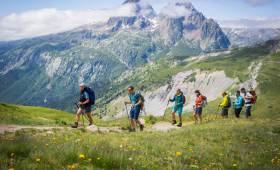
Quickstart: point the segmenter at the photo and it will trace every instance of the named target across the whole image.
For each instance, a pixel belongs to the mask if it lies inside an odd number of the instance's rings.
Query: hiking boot
[[[78,122],[75,122],[74,125],[71,125],[72,128],[78,128]]]
[[[141,124],[140,127],[140,131],[143,131],[144,129],[144,125]]]
[[[172,122],[172,126],[173,125],[177,124],[176,120],[173,120]]]
[[[182,123],[180,123],[176,126],[181,127],[182,127]]]
[[[136,129],[135,128],[131,128],[130,127],[129,132],[136,132]]]

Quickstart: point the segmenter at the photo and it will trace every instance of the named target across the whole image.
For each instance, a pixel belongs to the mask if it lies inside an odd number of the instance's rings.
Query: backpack
[[[243,97],[242,98],[241,106],[244,107],[245,105],[245,101]]]
[[[90,105],[94,105],[95,103],[96,97],[95,96],[95,92],[89,87],[85,87],[84,91],[86,91],[89,95]]]
[[[251,104],[256,104],[257,100],[257,96],[255,91],[253,91],[249,93],[253,96],[251,100]]]
[[[184,94],[183,96],[183,103],[185,106],[186,102],[186,98]]]
[[[142,111],[144,108],[144,104],[145,100],[144,96],[140,93],[138,93],[139,97],[140,98],[142,102],[141,107]]]
[[[200,106],[205,107],[208,105],[207,97],[206,96],[202,96],[203,99],[202,104],[202,105]]]
[[[230,108],[232,104],[231,103],[231,99],[229,95],[227,98],[228,100],[226,108]]]

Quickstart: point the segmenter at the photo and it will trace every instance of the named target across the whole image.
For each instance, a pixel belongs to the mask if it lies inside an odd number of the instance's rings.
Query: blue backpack
[[[95,92],[89,87],[85,87],[85,89],[84,89],[89,95],[90,105],[94,105],[95,103],[96,97],[95,96]]]
[[[232,106],[231,102],[232,104],[231,99],[228,95],[228,102],[226,107],[229,108]]]

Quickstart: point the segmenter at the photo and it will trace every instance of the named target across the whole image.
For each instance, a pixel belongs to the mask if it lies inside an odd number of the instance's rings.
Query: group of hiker
[[[256,103],[257,99],[257,96],[255,90],[246,91],[246,89],[245,88],[241,88],[241,90],[237,90],[236,93],[236,98],[233,104],[235,116],[240,119],[240,115],[243,108],[245,105],[245,117],[247,118],[251,117],[251,115],[252,105]],[[227,118],[228,116],[228,112],[232,105],[231,98],[227,92],[224,92],[222,95],[223,99],[219,106],[222,109],[221,114],[223,117]]]
[[[246,91],[243,87],[241,90],[236,90],[236,97],[233,103],[231,101],[231,96],[226,92],[222,93],[223,100],[218,104],[218,109],[221,108],[221,117],[227,118],[229,113],[229,109],[233,106],[235,115],[239,119],[242,110],[245,105],[245,114],[246,118],[252,117],[251,116],[252,105],[256,103],[257,98],[255,90]],[[142,132],[144,128],[144,122],[140,121],[139,118],[140,113],[144,108],[144,104],[145,100],[141,93],[136,92],[134,86],[129,86],[127,90],[128,90],[128,95],[129,101],[124,102],[125,106],[131,126],[130,131],[135,132],[138,124]],[[95,95],[93,90],[82,83],[80,86],[80,99],[78,104],[77,102],[77,107],[76,120],[72,128],[77,128],[80,120],[80,115],[87,115],[90,127],[92,125],[93,121],[91,114],[91,108],[95,103]],[[182,127],[182,117],[184,105],[186,104],[186,98],[181,89],[177,89],[176,93],[173,98],[168,99],[167,107],[170,101],[174,103],[172,110],[172,125],[177,125],[178,127]],[[195,123],[202,123],[202,118],[203,108],[207,106],[207,97],[203,95],[199,90],[195,90],[195,94],[196,98],[193,107],[193,116]],[[128,114],[127,105],[131,106],[130,112]],[[178,125],[176,119],[176,114],[178,115],[179,119]]]

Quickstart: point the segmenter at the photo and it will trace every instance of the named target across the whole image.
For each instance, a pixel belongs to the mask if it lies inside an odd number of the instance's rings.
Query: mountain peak
[[[123,4],[134,3],[139,3],[141,1],[139,0],[125,0],[127,1],[123,2]]]

